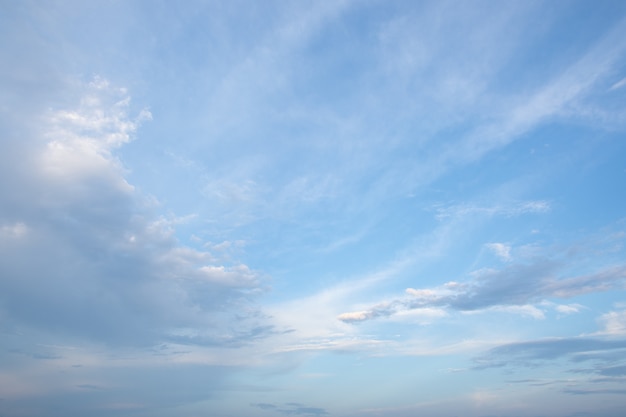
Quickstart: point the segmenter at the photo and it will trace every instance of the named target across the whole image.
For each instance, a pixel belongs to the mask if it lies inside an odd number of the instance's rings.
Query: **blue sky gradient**
[[[626,401],[626,3],[622,1],[262,1],[0,1],[0,383],[0,416],[412,417],[417,416],[622,417]]]

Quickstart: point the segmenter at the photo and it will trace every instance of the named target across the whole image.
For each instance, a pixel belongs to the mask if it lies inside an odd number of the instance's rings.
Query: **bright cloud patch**
[[[486,244],[486,247],[491,250],[500,258],[504,261],[510,261],[511,259],[511,248],[510,246],[503,243],[488,243],[490,244]]]
[[[567,315],[576,313],[580,312],[580,310],[584,308],[584,307],[578,304],[571,304],[567,305],[558,305],[554,307],[556,311],[562,314]]]
[[[604,325],[604,332],[611,335],[622,335],[626,334],[626,311],[622,310],[623,311],[615,311],[604,314],[600,318],[601,323]]]

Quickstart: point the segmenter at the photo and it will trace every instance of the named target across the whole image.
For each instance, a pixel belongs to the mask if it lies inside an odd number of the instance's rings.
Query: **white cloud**
[[[439,207],[434,208],[437,210],[436,218],[440,220],[448,218],[462,218],[468,216],[500,216],[513,217],[526,214],[543,213],[547,212],[551,210],[551,206],[550,202],[543,200],[531,200],[529,201],[522,201],[505,204],[484,205],[470,204],[464,204]]]
[[[583,56],[569,67],[560,72],[558,76],[533,92],[500,102],[501,109],[489,108],[485,110],[497,115],[492,123],[481,124],[454,145],[440,153],[425,166],[419,168],[419,174],[431,179],[440,175],[450,166],[463,165],[480,160],[484,155],[501,148],[523,137],[524,133],[528,132],[549,119],[562,116],[577,117],[581,116],[581,111],[567,113],[573,107],[583,107],[589,93],[595,85],[615,69],[626,49],[626,20],[621,20],[598,42]],[[528,206],[524,209],[543,211],[544,206]],[[598,120],[595,125],[602,126],[603,120]]]
[[[360,282],[351,284],[347,283],[337,285],[314,294],[289,300],[275,304],[266,308],[267,313],[271,315],[274,323],[278,329],[293,332],[285,335],[293,344],[298,340],[331,340],[340,339],[346,334],[353,331],[340,321],[337,320],[337,316],[340,312],[341,306],[356,293],[367,287],[368,283]],[[358,319],[358,311],[353,317]]]
[[[49,185],[56,188],[60,200],[66,200],[91,194],[90,187],[109,187],[116,192],[132,193],[133,187],[124,179],[124,170],[120,162],[113,156],[113,151],[131,140],[141,123],[151,118],[150,112],[142,109],[134,119],[129,114],[130,98],[124,89],[112,88],[105,79],[97,78],[85,87],[85,95],[75,109],[64,109],[50,110],[43,119],[41,134],[48,143],[43,149],[39,149],[39,159],[34,167]],[[56,198],[51,193],[47,193],[52,198]]]
[[[622,79],[613,84],[610,88],[610,90],[616,90],[624,87],[625,85],[626,87],[626,77]]]
[[[17,222],[12,224],[7,224],[0,226],[0,238],[17,239],[21,238],[27,234],[29,229],[23,222]]]
[[[579,304],[569,304],[567,305],[556,305],[554,308],[557,312],[566,315],[568,315],[580,312],[581,309],[585,308],[585,307]]]
[[[626,335],[626,309],[621,311],[613,311],[605,314],[600,317],[600,321],[603,325],[603,331],[601,332],[611,335]]]
[[[343,313],[336,317],[340,320],[346,322],[363,321],[371,318],[375,315],[370,311],[356,311],[358,312],[353,312]]]
[[[493,251],[498,257],[504,261],[511,261],[511,246],[503,243],[489,243],[484,246]]]
[[[545,313],[541,310],[535,306],[531,305],[524,305],[520,306],[499,306],[491,308],[490,310],[500,311],[505,312],[522,315],[523,316],[528,316],[533,318],[539,320],[545,319]]]
[[[434,320],[439,319],[446,317],[449,313],[445,309],[441,308],[415,308],[417,309],[405,310],[401,310],[396,314],[391,316],[390,320],[394,321],[411,322],[415,322],[424,325],[432,323]]]
[[[545,212],[550,211],[551,207],[550,203],[547,201],[538,200],[536,201],[529,201],[524,203],[517,208],[513,209],[512,212],[527,213],[541,213]]]
[[[420,289],[408,288],[404,291],[408,294],[413,296],[417,298],[433,298],[437,296],[438,294],[435,290],[429,289]]]
[[[208,281],[231,287],[246,287],[251,288],[259,285],[259,280],[256,274],[245,265],[238,265],[228,268],[221,266],[204,266],[200,268],[200,270]]]

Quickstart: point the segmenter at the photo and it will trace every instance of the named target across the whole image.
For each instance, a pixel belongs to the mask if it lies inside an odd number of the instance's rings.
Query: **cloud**
[[[153,196],[144,194],[129,181],[129,172],[117,152],[141,136],[141,125],[150,121],[149,111],[134,107],[128,92],[97,76],[89,82],[68,82],[67,94],[14,119],[15,128],[4,131],[7,146],[0,154],[0,350],[7,353],[1,357],[2,411],[11,415],[94,416],[125,415],[130,412],[140,415],[156,415],[184,404],[205,400],[223,387],[226,374],[258,359],[251,353],[238,357],[240,351],[276,332],[268,317],[261,312],[255,300],[268,287],[261,275],[242,262],[217,260],[211,250],[200,250],[182,245],[175,229],[191,219],[159,214],[160,205]]]
[[[296,407],[292,409],[288,409],[283,411],[285,414],[291,415],[314,416],[328,415],[329,414],[326,410],[322,408],[312,407]]]
[[[613,311],[605,314],[600,317],[600,321],[603,325],[604,328],[602,332],[609,335],[626,335],[626,309],[621,311]]]
[[[17,223],[3,225],[0,229],[0,238],[9,239],[19,239],[23,237],[28,231],[28,229],[24,223],[20,222],[15,222]]]
[[[0,290],[2,316],[15,325],[116,345],[149,345],[163,341],[179,328],[196,328],[204,336],[195,340],[231,340],[224,335],[235,321],[239,332],[231,337],[242,339],[239,335],[266,329],[254,311],[252,299],[256,290],[262,291],[260,277],[244,264],[216,265],[211,254],[182,246],[175,237],[176,219],[163,218],[153,212],[150,197],[142,194],[127,182],[125,168],[115,154],[115,150],[133,140],[141,124],[151,118],[147,110],[139,110],[137,116],[131,116],[130,97],[125,89],[114,87],[103,78],[95,77],[91,82],[76,85],[83,95],[73,107],[43,110],[28,136],[9,141],[2,163],[0,190],[14,190],[3,194],[0,206],[0,248],[2,252]],[[250,323],[244,317],[253,317]]]
[[[603,368],[599,370],[599,373],[604,376],[609,376],[613,377],[618,376],[626,376],[626,365],[622,365],[620,366],[615,366]]]
[[[613,84],[610,88],[610,90],[616,90],[626,86],[626,77],[625,77]]]
[[[439,207],[436,207],[437,215],[437,219],[442,220],[448,218],[461,218],[467,216],[478,216],[476,215],[513,217],[526,214],[543,213],[547,212],[551,210],[551,205],[549,201],[541,200],[531,200],[529,201],[520,201],[509,204],[489,205],[463,204]]]
[[[568,315],[580,312],[580,310],[585,308],[585,307],[579,304],[570,304],[566,305],[558,305],[554,306],[554,309],[559,313],[564,315]]]
[[[565,358],[571,361],[592,360],[598,358],[581,356],[589,352],[593,352],[606,354],[617,353],[621,355],[626,347],[626,340],[615,340],[587,337],[574,337],[570,338],[558,338],[511,343],[495,347],[480,357],[474,358],[478,368],[497,367],[509,365],[529,365],[543,361],[551,361]]]
[[[345,313],[338,315],[338,319],[345,322],[352,322],[361,321],[377,317],[375,310],[371,310],[369,311],[361,311]]]
[[[268,403],[254,403],[256,404],[251,404],[251,406],[259,408],[263,410],[267,410],[276,409],[277,407],[276,405]]]
[[[578,395],[593,395],[603,394],[626,395],[626,389],[565,389],[564,392],[569,394]]]
[[[509,245],[502,243],[489,243],[485,245],[488,249],[492,250],[496,255],[504,261],[510,261],[511,259],[511,255],[510,253],[511,249],[510,245]]]
[[[525,137],[525,134],[550,120],[567,118],[578,120],[590,111],[596,86],[601,85],[618,69],[626,48],[626,20],[621,19],[597,42],[576,61],[562,70],[553,78],[546,81],[544,77],[540,77],[543,84],[530,91],[508,96],[486,88],[490,85],[487,74],[477,78],[474,84],[484,88],[475,89],[470,100],[471,105],[463,109],[468,113],[472,113],[468,108],[476,109],[492,116],[478,124],[458,140],[455,145],[442,147],[424,164],[402,167],[404,176],[411,178],[414,184],[428,183],[439,177],[453,167],[458,167],[479,161],[486,155]],[[605,128],[607,116],[589,118],[594,127]],[[488,91],[494,95],[482,94],[491,97],[488,104],[481,102],[479,93]],[[499,51],[502,44],[498,41],[492,41],[485,45]],[[619,111],[610,111],[612,118],[624,119]],[[457,100],[458,95],[452,89],[451,94],[445,96],[449,100]],[[467,75],[459,72],[456,77],[467,79]],[[464,116],[455,115],[456,121],[463,120]],[[509,20],[508,25],[515,29],[515,24]],[[432,77],[428,79],[434,86],[436,81]],[[489,56],[481,51],[478,56]],[[491,30],[498,25],[490,25]],[[453,106],[444,109],[449,111]],[[458,67],[465,68],[465,64]]]
[[[496,306],[487,308],[484,312],[487,313],[495,311],[498,312],[503,312],[525,316],[531,317],[535,319],[540,320],[545,319],[545,313],[540,309],[532,305],[512,305],[508,306]],[[478,311],[482,312],[483,310]]]
[[[286,403],[282,405],[278,405],[269,403],[255,403],[250,405],[261,410],[274,410],[280,413],[287,415],[310,416],[316,416],[329,415],[328,411],[323,408],[306,406],[302,404],[298,403]]]
[[[259,277],[245,265],[237,265],[227,268],[221,265],[219,266],[204,266],[200,267],[200,271],[206,280],[224,286],[233,287],[256,288],[259,284]]]
[[[469,312],[487,309],[521,313],[537,318],[543,318],[543,312],[530,304],[539,302],[549,298],[569,298],[574,296],[623,288],[626,280],[626,265],[608,267],[586,275],[570,277],[559,276],[564,267],[561,261],[546,259],[536,259],[531,262],[513,264],[503,269],[486,269],[475,272],[473,279],[466,282],[451,282],[439,287],[424,289],[407,288],[406,293],[412,297],[397,298],[374,306],[369,309],[341,314],[338,319],[347,322],[358,322],[396,314],[401,311],[433,307]],[[621,331],[621,316],[614,315],[604,318],[614,332]],[[570,313],[579,308],[576,304],[559,308]]]
[[[474,358],[474,370],[499,367],[505,367],[511,370],[521,367],[542,368],[548,366],[570,366],[566,371],[577,375],[574,379],[528,379],[510,382],[527,384],[532,386],[541,385],[549,385],[564,386],[563,391],[568,394],[584,395],[599,394],[618,394],[622,392],[618,384],[622,384],[626,375],[626,363],[624,354],[626,350],[626,339],[608,335],[597,334],[573,337],[553,338],[506,343],[492,348]],[[592,365],[585,367],[579,367],[583,363]]]

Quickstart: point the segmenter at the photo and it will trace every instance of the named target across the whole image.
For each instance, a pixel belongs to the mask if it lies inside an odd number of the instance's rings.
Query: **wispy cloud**
[[[557,312],[564,315],[568,315],[580,312],[583,309],[585,309],[585,307],[579,304],[573,303],[575,304],[559,305],[555,305],[554,308]]]
[[[624,391],[620,388],[625,374],[624,353],[626,349],[626,341],[621,338],[614,338],[582,336],[578,337],[545,339],[510,343],[495,347],[483,354],[475,357],[475,370],[481,370],[486,368],[503,367],[507,369],[534,368],[551,365],[566,367],[568,373],[577,376],[573,378],[563,379],[527,379],[510,382],[533,386],[551,386],[560,387],[564,393],[578,395],[620,394]],[[581,368],[582,363],[591,364],[591,367]]]
[[[624,78],[618,81],[610,87],[610,90],[616,90],[626,86],[626,78]]]
[[[511,246],[504,243],[495,243],[489,243],[484,246],[493,251],[498,257],[505,261],[511,261]]]
[[[523,201],[511,204],[485,205],[465,204],[440,207],[436,207],[437,214],[436,217],[440,220],[448,218],[462,218],[468,216],[498,216],[511,217],[531,213],[544,213],[550,211],[551,207],[550,202],[543,200],[534,200],[532,201]]]
[[[564,392],[569,394],[580,395],[590,395],[607,394],[622,395],[626,394],[626,389],[575,389],[569,388],[571,389],[565,389]]]
[[[288,403],[280,405],[269,403],[255,403],[250,406],[264,410],[270,410],[275,411],[279,413],[287,415],[310,416],[316,416],[329,415],[328,411],[323,408],[306,406],[302,404],[298,403]]]
[[[562,338],[513,343],[500,346],[490,350],[484,357],[476,359],[481,366],[502,366],[507,363],[517,361],[524,361],[528,362],[540,360],[552,360],[567,357],[572,357],[575,355],[591,351],[608,352],[626,349],[626,340],[612,340],[584,337],[577,337],[573,338]]]

